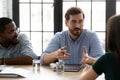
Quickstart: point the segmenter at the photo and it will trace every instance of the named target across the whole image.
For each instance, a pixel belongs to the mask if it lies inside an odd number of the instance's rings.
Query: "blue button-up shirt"
[[[41,58],[41,63],[44,64],[43,62],[43,58],[46,53],[50,53],[55,51],[64,46],[67,46],[67,52],[70,53],[70,58],[67,60],[65,60],[65,64],[80,64],[82,57],[83,48],[85,45],[88,51],[88,55],[94,57],[101,57],[99,56],[103,55],[103,50],[100,42],[95,32],[92,32],[87,30],[83,30],[83,31],[78,39],[74,41],[70,38],[69,31],[64,31],[56,33],[55,35],[48,45],[48,46],[44,52],[42,53]]]

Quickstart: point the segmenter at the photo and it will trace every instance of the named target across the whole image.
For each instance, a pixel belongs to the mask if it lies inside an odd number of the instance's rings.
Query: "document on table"
[[[5,65],[0,65],[0,71],[2,71],[5,67]]]
[[[9,77],[7,78],[12,77],[14,78],[15,76],[15,78],[18,77],[27,77],[28,76],[30,72],[27,70],[21,68],[7,67],[3,69],[0,73],[0,78],[1,78],[5,77],[3,78]]]

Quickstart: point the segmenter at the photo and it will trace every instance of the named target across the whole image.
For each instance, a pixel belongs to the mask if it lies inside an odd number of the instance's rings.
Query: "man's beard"
[[[15,45],[19,43],[19,40],[17,39],[14,41],[8,41],[7,44],[11,45]]]
[[[82,31],[82,29],[77,28],[75,29],[69,29],[71,34],[77,37],[78,35],[79,37]],[[76,30],[78,31],[75,31]]]

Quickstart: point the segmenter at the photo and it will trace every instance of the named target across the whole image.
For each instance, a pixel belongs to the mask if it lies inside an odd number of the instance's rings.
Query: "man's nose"
[[[19,31],[17,29],[14,34],[16,36],[18,36]]]
[[[81,23],[78,21],[76,21],[75,25],[78,26],[80,26]]]
[[[76,24],[75,27],[78,28],[80,27],[80,24]]]

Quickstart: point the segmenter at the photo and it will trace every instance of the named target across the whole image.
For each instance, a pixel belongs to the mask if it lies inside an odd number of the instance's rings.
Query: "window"
[[[8,17],[12,18],[12,1],[10,0],[0,0],[0,17]]]
[[[116,0],[116,14],[120,14],[120,0]]]
[[[41,55],[42,52],[46,47],[49,41],[50,41],[54,34],[54,30],[53,19],[54,19],[53,14],[53,0],[19,0],[19,4],[20,6],[19,8],[20,12],[19,10],[20,14],[20,32],[23,33],[27,34],[31,40],[35,52],[38,56]]]
[[[85,15],[84,28],[87,29],[91,30],[96,32],[102,44],[103,48],[104,50],[105,48],[105,31],[106,27],[105,29],[106,21],[105,22],[106,18],[105,16],[106,12],[106,4],[105,0],[91,0],[93,1],[89,0],[76,0],[78,1],[74,0],[63,0],[63,15],[65,15],[66,10],[70,7],[75,6],[76,6],[80,7],[83,11]],[[66,26],[65,28],[64,20],[64,16],[63,17],[63,29],[66,30],[67,28]]]
[[[58,31],[64,30],[68,29],[65,27],[64,20],[64,15],[67,9],[72,6],[76,6],[81,7],[85,14],[85,19],[84,28],[91,30],[96,32],[101,41],[103,47],[105,50],[105,44],[106,22],[110,16],[114,14],[115,7],[113,6],[115,5],[114,0],[19,0],[19,4],[20,20],[19,18],[20,24],[20,32],[23,33],[27,34],[31,40],[33,44],[33,46],[37,55],[41,55],[42,52],[46,47],[48,43],[51,39],[53,37],[54,33]],[[54,1],[57,3],[57,7],[53,5]],[[54,24],[57,23],[57,26]],[[61,10],[62,8],[62,11],[59,11]],[[62,1],[62,6],[61,4]],[[118,2],[117,4],[119,4]],[[118,8],[117,10],[119,10]],[[61,5],[58,5],[59,4]],[[60,7],[60,10],[59,9]],[[61,17],[63,18],[60,18]]]

